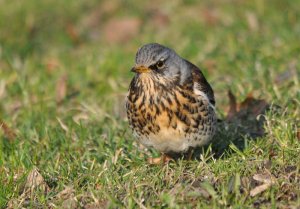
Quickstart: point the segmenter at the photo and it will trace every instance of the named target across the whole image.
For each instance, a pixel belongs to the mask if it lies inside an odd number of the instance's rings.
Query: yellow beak
[[[131,71],[137,73],[145,73],[150,72],[150,69],[144,66],[136,66],[132,68]]]

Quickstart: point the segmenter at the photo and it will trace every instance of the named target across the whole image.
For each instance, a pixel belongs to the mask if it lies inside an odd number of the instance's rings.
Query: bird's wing
[[[214,106],[215,106],[215,101],[214,94],[213,90],[210,85],[207,81],[200,69],[196,66],[188,61],[187,62],[189,66],[191,70],[192,68],[192,79],[194,84],[194,88],[195,88],[206,95],[210,103]]]

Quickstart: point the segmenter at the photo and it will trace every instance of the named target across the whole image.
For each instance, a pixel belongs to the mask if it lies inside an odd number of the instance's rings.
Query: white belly
[[[138,137],[139,141],[145,146],[148,147],[152,147],[161,152],[167,153],[170,152],[182,153],[187,151],[191,147],[199,147],[209,143],[213,135],[214,134],[207,134],[205,135],[201,133],[196,133],[184,134],[182,130],[178,129],[175,130],[171,128],[159,132],[158,134],[150,134],[147,138],[146,136]]]

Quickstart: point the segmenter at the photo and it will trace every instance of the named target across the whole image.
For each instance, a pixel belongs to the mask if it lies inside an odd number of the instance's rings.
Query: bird
[[[215,108],[215,99],[213,90],[201,71],[198,67],[187,60],[181,57],[172,49],[157,43],[149,43],[140,47],[136,53],[134,66],[131,70],[135,74],[129,86],[128,93],[125,100],[128,121],[134,137],[137,141],[146,147],[153,148],[163,154],[158,158],[149,158],[148,162],[152,164],[166,163],[173,159],[171,155],[179,153],[187,153],[189,150],[206,145],[211,141],[216,131],[217,124],[217,120]]]

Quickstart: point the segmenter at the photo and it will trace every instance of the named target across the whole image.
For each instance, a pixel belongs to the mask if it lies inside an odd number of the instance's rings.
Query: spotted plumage
[[[136,63],[132,70],[136,74],[131,82],[128,94],[126,98],[126,107],[129,123],[135,137],[139,142],[148,147],[152,147],[163,153],[180,153],[185,152],[191,147],[197,147],[207,144],[212,138],[215,132],[216,126],[215,103],[214,94],[211,87],[200,70],[193,64],[183,59],[172,50],[159,44],[147,44],[140,48],[136,55]]]

